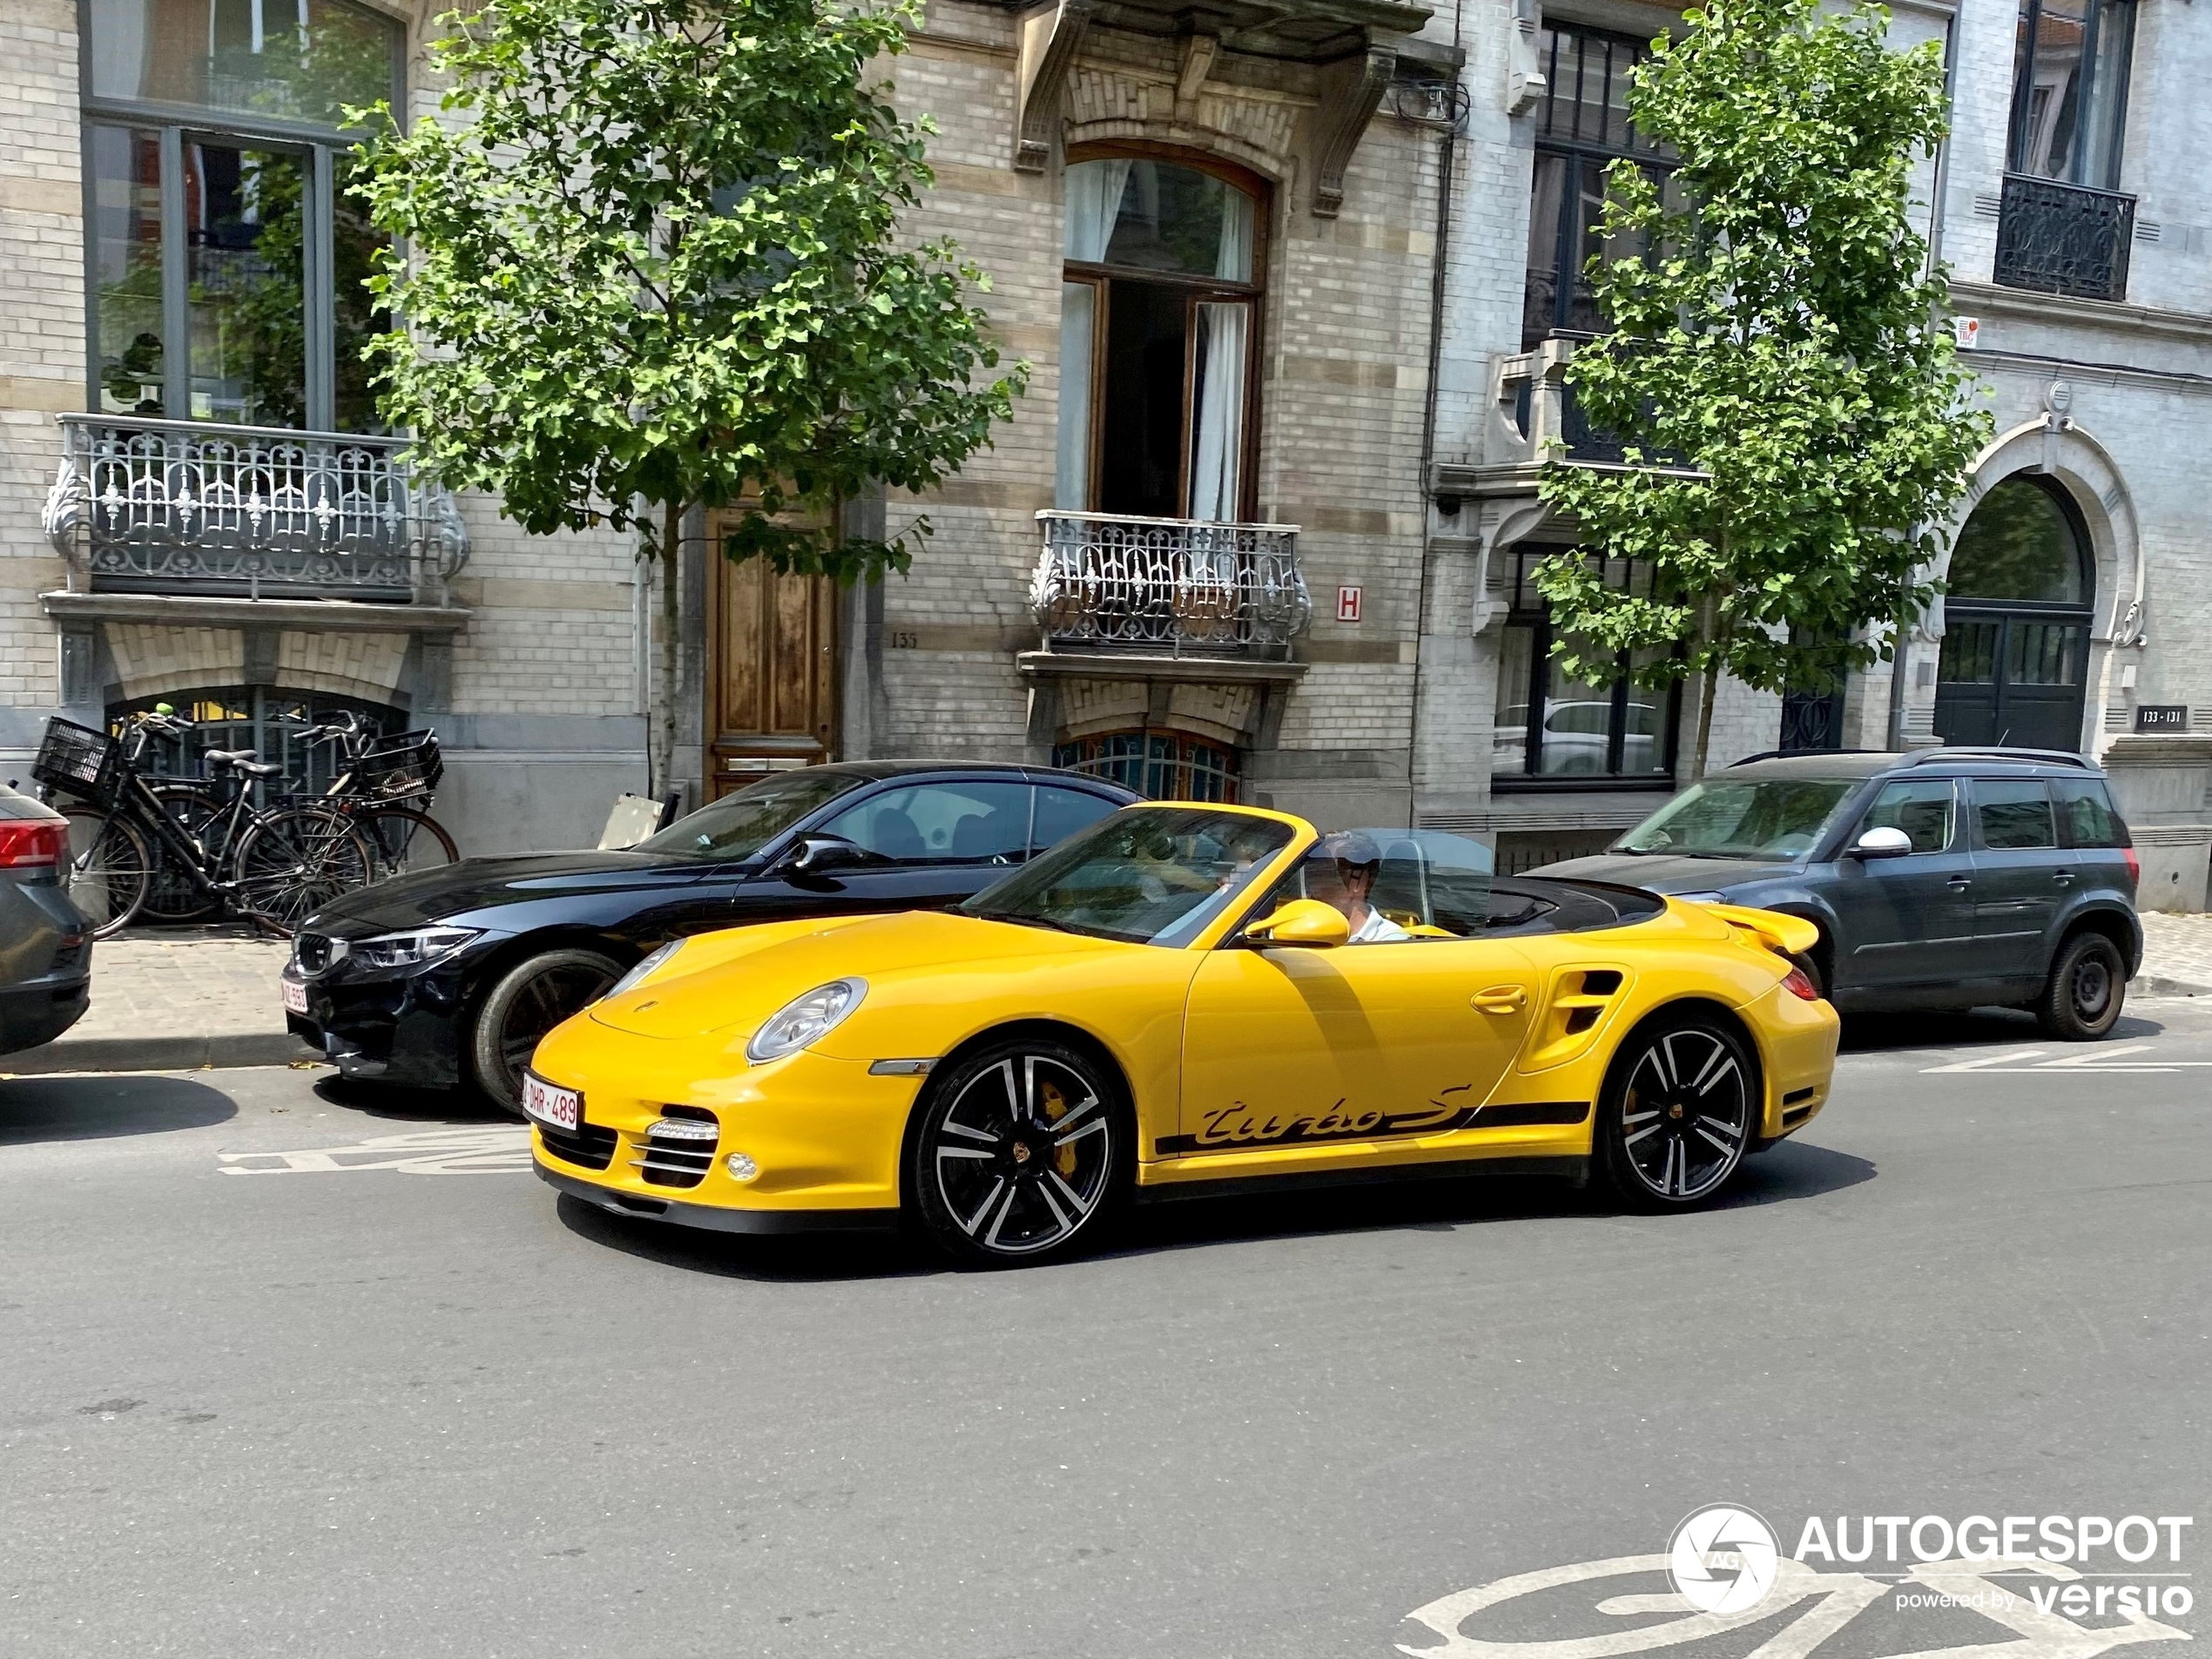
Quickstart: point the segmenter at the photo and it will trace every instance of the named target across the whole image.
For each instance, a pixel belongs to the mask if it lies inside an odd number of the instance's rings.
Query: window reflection
[[[2128,0],[2022,0],[2015,39],[2017,74],[2012,149],[2013,171],[2097,188],[2116,188],[2134,10]]]
[[[161,239],[160,134],[155,130],[98,125],[90,132],[94,200],[94,352],[102,412],[158,416],[165,414]]]
[[[338,126],[347,105],[367,105],[394,93],[396,30],[388,23],[336,0],[91,0],[92,85],[95,97],[169,103]]]

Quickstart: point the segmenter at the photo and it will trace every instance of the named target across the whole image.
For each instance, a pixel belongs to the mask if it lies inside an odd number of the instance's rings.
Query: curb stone
[[[159,1071],[286,1065],[302,1061],[322,1062],[323,1055],[288,1032],[246,1032],[110,1038],[59,1039],[37,1048],[0,1056],[0,1077],[51,1075],[60,1073]]]

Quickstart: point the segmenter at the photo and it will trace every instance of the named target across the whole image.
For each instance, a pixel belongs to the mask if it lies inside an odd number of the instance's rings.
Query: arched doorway
[[[2004,745],[2065,751],[2080,749],[2094,576],[2087,530],[2070,496],[2041,477],[2018,474],[1996,484],[1973,509],[1958,536],[1948,570],[1934,719],[1935,733],[1947,744]]]

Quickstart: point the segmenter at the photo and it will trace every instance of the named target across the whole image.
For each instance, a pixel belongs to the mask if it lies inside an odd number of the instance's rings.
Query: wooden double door
[[[825,577],[778,575],[764,559],[733,563],[722,556],[723,521],[711,519],[707,587],[711,627],[708,649],[705,770],[707,799],[716,799],[772,771],[817,764],[833,758],[837,738],[838,585]]]

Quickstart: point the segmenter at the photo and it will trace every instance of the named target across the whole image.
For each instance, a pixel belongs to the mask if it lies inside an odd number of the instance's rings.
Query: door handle
[[[1492,987],[1477,993],[1470,999],[1470,1005],[1477,1011],[1494,1015],[1508,1015],[1519,1012],[1525,1003],[1527,995],[1524,987],[1517,985]]]
[[[1947,879],[1947,886],[1955,890],[1964,890],[1971,887],[1972,883],[1971,878],[1960,876],[1954,876]]]
[[[2054,881],[2061,887],[2069,887],[2075,878],[2074,871],[2062,869],[2054,873]]]

